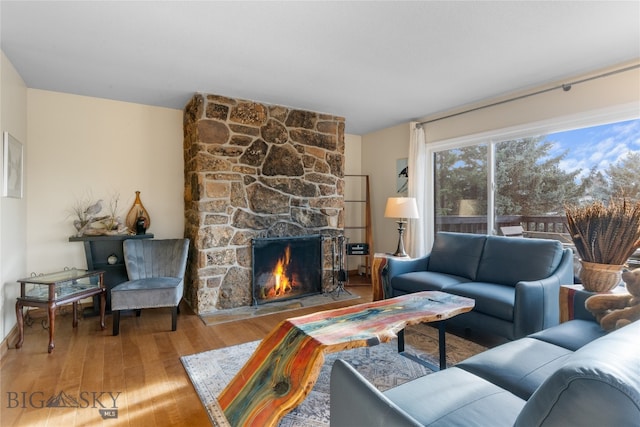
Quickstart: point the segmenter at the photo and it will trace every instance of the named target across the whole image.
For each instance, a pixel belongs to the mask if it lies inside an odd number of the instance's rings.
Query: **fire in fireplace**
[[[252,289],[254,305],[280,300],[300,297],[322,292],[322,235],[308,235],[307,236],[291,237],[264,238],[254,239],[252,243],[253,273]]]

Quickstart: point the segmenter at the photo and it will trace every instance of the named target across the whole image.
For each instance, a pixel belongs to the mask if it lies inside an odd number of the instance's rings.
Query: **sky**
[[[561,169],[568,171],[582,170],[580,177],[588,175],[590,169],[595,166],[601,170],[606,170],[610,164],[614,164],[626,157],[629,152],[640,152],[640,119],[626,121],[556,133],[547,135],[546,140],[554,143],[554,149],[549,153],[554,156],[559,154],[568,149],[569,151],[565,159],[560,162]]]

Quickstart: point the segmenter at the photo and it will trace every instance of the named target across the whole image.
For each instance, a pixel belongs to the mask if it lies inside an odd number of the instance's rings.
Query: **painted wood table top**
[[[285,415],[302,402],[314,386],[324,361],[324,354],[360,347],[371,346],[390,341],[407,326],[423,322],[440,321],[471,310],[474,306],[474,300],[436,291],[423,291],[394,298],[337,309],[324,311],[283,321],[263,340],[244,366],[218,397],[218,402],[231,426],[274,426]]]

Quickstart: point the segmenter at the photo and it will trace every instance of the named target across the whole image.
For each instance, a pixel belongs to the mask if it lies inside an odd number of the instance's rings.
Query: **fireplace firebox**
[[[254,305],[322,293],[322,235],[306,235],[306,236],[263,238],[253,239],[252,244],[253,273],[252,288]]]

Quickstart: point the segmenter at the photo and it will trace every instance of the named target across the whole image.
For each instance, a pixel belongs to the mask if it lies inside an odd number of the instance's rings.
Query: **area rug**
[[[207,313],[199,314],[200,319],[208,326],[234,321],[258,317],[271,314],[276,313],[338,302],[346,301],[361,298],[356,294],[344,291],[339,293],[326,293],[282,301],[277,301],[255,307],[256,306],[247,306]]]
[[[329,392],[331,367],[337,358],[345,360],[355,367],[359,372],[380,390],[383,391],[430,373],[429,369],[397,353],[397,344],[395,340],[372,347],[363,347],[326,355],[324,364],[317,382],[308,396],[300,405],[281,420],[279,427],[322,427],[329,426]],[[222,426],[226,424],[220,420],[221,411],[215,399],[248,359],[258,345],[259,341],[244,344],[181,357],[182,362],[214,426]],[[415,355],[437,365],[437,333],[435,329],[424,325],[418,325],[407,328],[405,349]],[[450,366],[486,348],[447,333],[447,361]]]

